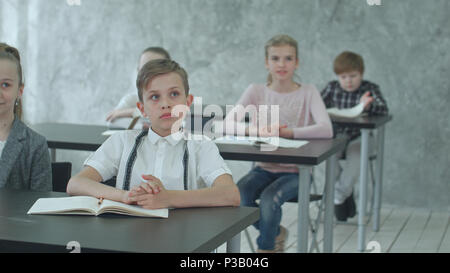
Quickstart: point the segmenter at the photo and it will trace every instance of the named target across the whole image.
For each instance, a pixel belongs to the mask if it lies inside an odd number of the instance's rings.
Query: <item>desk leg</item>
[[[323,249],[324,253],[333,253],[333,229],[334,221],[333,223],[334,217],[334,197],[335,173],[335,169],[337,158],[336,154],[335,154],[328,159],[327,158],[326,165],[326,174],[325,187],[324,200],[325,204],[324,221],[324,244]]]
[[[302,253],[306,253],[308,248],[308,244],[309,220],[309,208],[310,186],[310,175],[311,167],[299,165],[299,181],[298,204],[298,230],[297,237],[298,235],[297,248],[297,252]]]
[[[51,162],[56,162],[56,149],[54,148],[49,149],[50,151],[50,156]]]
[[[376,171],[377,173],[375,181],[375,189],[374,202],[373,225],[373,231],[377,232],[379,231],[380,217],[380,213],[382,194],[382,186],[383,168],[384,146],[385,127],[384,125],[378,128],[377,151]]]
[[[365,246],[365,231],[366,225],[364,220],[366,212],[367,184],[368,165],[369,149],[369,129],[361,129],[361,135],[362,139],[361,144],[361,150],[360,173],[360,182],[359,198],[358,221],[358,250],[361,252],[365,251],[366,247]]]
[[[238,234],[229,240],[227,241],[226,252],[229,253],[240,253],[241,237],[241,233],[238,233]]]

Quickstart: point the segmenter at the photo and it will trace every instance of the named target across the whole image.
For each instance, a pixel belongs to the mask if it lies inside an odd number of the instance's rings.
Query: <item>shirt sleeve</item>
[[[134,108],[136,108],[136,104],[139,100],[138,95],[134,93],[130,93],[122,97],[115,109]]]
[[[200,143],[200,146],[197,152],[197,173],[199,177],[201,177],[208,187],[211,187],[215,180],[220,176],[224,174],[228,174],[232,175],[232,173],[221,156],[220,157],[219,151],[216,145],[213,141],[205,140]]]
[[[251,84],[244,92],[236,103],[234,108],[229,112],[226,118],[226,121],[234,121],[239,122],[243,120],[245,116],[245,112],[244,110],[247,106],[251,105],[255,105],[256,107],[256,101],[257,89],[255,84]]]
[[[255,84],[251,84],[244,92],[236,103],[234,108],[227,114],[222,124],[223,128],[222,129],[226,134],[230,134],[245,135],[245,130],[247,126],[244,121],[245,117],[248,112],[251,117],[251,121],[255,119],[253,118],[257,111],[257,99],[258,89]]]
[[[373,84],[370,91],[373,98],[373,101],[370,106],[368,110],[369,114],[372,115],[387,115],[388,113],[388,109],[387,104],[385,100],[382,95],[378,85],[374,84]]]
[[[104,181],[108,180],[117,175],[119,168],[120,163],[124,149],[124,142],[125,132],[119,132],[109,137],[98,149],[85,160],[84,165],[89,166],[98,171]]]
[[[301,127],[293,128],[294,138],[333,138],[333,131],[331,121],[325,107],[325,105],[317,89],[313,87],[310,104],[310,113],[306,113],[306,115],[311,114],[314,124]]]

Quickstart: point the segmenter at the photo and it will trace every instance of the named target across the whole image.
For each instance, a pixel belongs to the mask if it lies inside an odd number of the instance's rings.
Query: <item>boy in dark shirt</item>
[[[334,61],[334,70],[339,80],[330,81],[321,93],[321,95],[327,108],[337,107],[339,109],[352,108],[360,103],[364,103],[364,111],[370,115],[386,115],[388,112],[388,107],[381,93],[378,85],[363,79],[364,67],[363,57],[355,53],[346,51],[338,55]],[[350,139],[344,152],[345,158],[339,165],[338,177],[335,187],[335,214],[338,221],[345,221],[356,214],[356,205],[353,196],[353,186],[358,180],[359,175],[360,153],[360,133],[359,129],[339,128],[336,134],[346,134]],[[373,141],[373,137],[370,137],[370,141]]]

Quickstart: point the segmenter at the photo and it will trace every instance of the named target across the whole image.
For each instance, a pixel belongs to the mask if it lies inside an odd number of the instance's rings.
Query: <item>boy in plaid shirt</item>
[[[385,115],[389,112],[386,102],[381,93],[378,85],[363,79],[364,67],[363,57],[355,53],[346,51],[338,55],[334,61],[334,71],[338,77],[338,80],[330,81],[321,93],[321,95],[327,108],[336,107],[339,109],[352,108],[360,103],[364,103],[364,111],[370,115]],[[345,221],[350,217],[354,217],[356,213],[356,205],[353,196],[353,187],[359,176],[360,152],[360,133],[359,129],[339,128],[336,134],[344,134],[349,137],[349,141],[343,154],[345,154],[345,160],[341,161],[339,165],[338,176],[335,187],[335,214],[338,221]],[[371,136],[369,141],[373,142],[373,137]]]

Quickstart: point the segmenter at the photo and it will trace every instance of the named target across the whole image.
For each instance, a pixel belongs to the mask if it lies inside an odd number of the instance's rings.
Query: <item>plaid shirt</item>
[[[371,115],[384,115],[388,114],[388,108],[386,102],[381,93],[378,85],[365,80],[363,80],[359,88],[353,92],[344,91],[341,87],[338,81],[331,81],[324,89],[321,93],[322,98],[327,108],[337,107],[339,109],[351,108],[359,104],[361,98],[366,92],[370,92],[374,99],[369,108],[369,109],[363,111]],[[346,133],[352,140],[360,135],[360,129],[337,128],[337,133]]]

